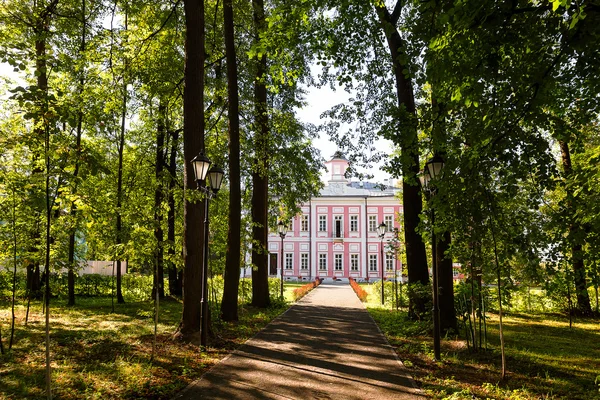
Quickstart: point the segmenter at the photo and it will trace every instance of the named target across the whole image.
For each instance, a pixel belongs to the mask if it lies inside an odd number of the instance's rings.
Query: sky
[[[297,111],[297,116],[301,121],[317,125],[321,123],[320,115],[335,105],[348,100],[352,96],[342,89],[334,91],[327,85],[320,88],[313,87],[306,89],[307,93],[306,98],[307,106]],[[338,149],[336,145],[328,138],[327,134],[322,133],[321,136],[313,141],[314,146],[321,151],[321,155],[326,161],[330,160],[332,156]],[[375,177],[370,181],[381,183],[390,178],[389,174],[381,170],[382,162],[374,165],[369,169],[361,168],[357,168],[358,172],[368,173]],[[380,139],[375,142],[375,146],[379,151],[389,152],[392,147],[391,142],[384,139]],[[321,177],[326,181],[325,176]]]

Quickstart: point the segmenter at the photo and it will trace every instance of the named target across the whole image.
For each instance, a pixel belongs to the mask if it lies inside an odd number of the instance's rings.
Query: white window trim
[[[378,271],[379,262],[377,254],[369,254],[369,271],[371,272]],[[373,267],[372,261],[374,260],[375,261],[375,265],[373,269]]]
[[[320,253],[319,256],[319,266],[318,264],[319,271],[327,271],[327,254],[325,253]],[[321,260],[325,260],[324,267],[322,269]]]
[[[335,253],[337,254],[334,254],[334,271],[343,271],[343,254],[339,253]],[[340,261],[339,270],[337,263],[339,259],[339,263]]]
[[[384,222],[386,225],[386,232],[392,232],[393,230],[394,220],[393,215],[391,215],[387,214],[389,215],[384,215]],[[389,223],[387,222],[391,220],[391,222]]]
[[[360,270],[359,259],[359,255],[356,253],[352,254],[350,254],[350,271],[353,272],[357,272]],[[354,259],[356,261],[356,265],[354,267],[353,264]]]
[[[350,221],[350,232],[359,232],[359,226],[358,219],[358,215],[350,215],[349,219]],[[355,222],[354,227],[356,229],[352,229],[353,227],[353,217]]]
[[[343,215],[334,215],[334,219],[332,236],[335,237],[339,237],[338,236],[336,236],[336,221],[340,221],[340,237],[343,238],[344,236],[344,222]]]
[[[309,229],[309,222],[308,215],[304,214],[301,217],[301,231],[303,232],[307,232]]]
[[[300,260],[301,258],[300,269],[303,270],[308,270],[309,258],[309,254],[307,253],[301,253]]]
[[[390,271],[390,272],[394,270],[394,259],[393,255],[389,254],[386,254],[385,257],[385,263],[386,271]]]
[[[377,216],[375,215],[369,215],[368,218],[368,226],[369,232],[376,232],[377,228]],[[374,221],[374,224],[371,224],[372,221]]]
[[[319,215],[319,232],[326,232],[327,230],[327,216],[325,215]],[[324,223],[323,225],[321,224]],[[322,228],[323,226],[323,230]]]
[[[284,262],[284,268],[286,271],[290,271],[293,270],[294,260],[294,253],[285,253],[284,256],[285,257]],[[288,268],[288,260],[292,261],[291,262]]]

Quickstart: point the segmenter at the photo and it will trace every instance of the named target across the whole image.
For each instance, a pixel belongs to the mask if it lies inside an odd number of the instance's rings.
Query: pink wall
[[[397,220],[398,214],[402,212],[402,206],[388,202],[384,204],[371,204],[376,201],[376,197],[368,197],[366,206],[355,201],[352,205],[339,204],[340,199],[332,199],[332,203],[326,204],[322,201],[311,207],[317,216],[311,216],[308,209],[304,208],[312,224],[309,228],[313,237],[312,244],[308,232],[301,231],[301,214],[293,220],[293,230],[289,231],[284,241],[284,267],[286,253],[293,253],[293,270],[284,270],[284,277],[292,277],[305,276],[313,279],[317,276],[324,277],[331,277],[335,275],[342,277],[354,276],[365,279],[368,272],[372,278],[381,277],[380,240],[376,232],[368,232],[368,221],[365,217],[365,209],[368,215],[377,215],[376,226],[384,220],[385,215],[393,215],[393,227],[400,228]],[[270,233],[269,238],[269,251],[278,255],[278,269],[280,264],[281,250],[281,240],[276,233]],[[335,222],[335,215],[342,215],[343,238],[334,238]],[[369,272],[369,261],[368,254],[377,254],[378,262],[377,272]],[[351,263],[350,254],[358,254],[359,268],[358,272],[350,271]],[[319,254],[327,254],[327,272],[319,271]],[[301,253],[309,253],[309,270],[301,270]],[[358,232],[350,231],[350,215],[358,215]],[[319,215],[327,215],[327,223],[326,232],[319,232]],[[335,271],[335,254],[342,254],[342,271]],[[385,234],[384,245],[393,238],[393,232]],[[400,262],[396,261],[395,268],[400,268]],[[376,213],[369,213],[368,209],[375,209]],[[328,209],[326,213],[320,212],[324,208]],[[322,249],[322,245],[326,245],[326,250]],[[382,267],[385,268],[385,260]],[[342,249],[338,250],[340,244]]]

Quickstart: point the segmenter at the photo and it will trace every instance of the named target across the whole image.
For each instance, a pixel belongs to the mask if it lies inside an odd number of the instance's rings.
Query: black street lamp
[[[284,259],[283,261],[284,256],[283,247],[284,243],[284,239],[287,233],[287,228],[281,219],[278,224],[278,232],[281,238],[281,253],[280,270],[281,268],[280,275],[281,279],[280,280],[280,296],[283,301],[283,279]]]
[[[201,294],[201,311],[200,315],[201,323],[200,344],[205,347],[207,344],[208,320],[208,285],[207,281],[208,275],[208,253],[209,231],[209,202],[210,198],[214,197],[220,189],[224,176],[224,172],[221,168],[214,166],[210,168],[211,162],[202,152],[192,160],[195,177],[197,184],[197,189],[206,195],[205,206],[204,233],[202,275]],[[203,183],[208,178],[209,187]]]
[[[433,308],[433,322],[434,358],[439,361],[441,359],[440,344],[440,326],[439,303],[439,291],[438,280],[439,276],[437,262],[436,252],[437,246],[435,232],[435,209],[432,205],[431,210],[432,240],[432,264]],[[430,181],[441,178],[441,173],[444,166],[444,161],[438,154],[427,161],[425,169],[420,177],[422,187],[429,193],[432,198],[436,193],[436,186],[430,185]]]
[[[383,306],[384,304],[384,277],[383,246],[383,239],[385,235],[386,229],[386,225],[383,221],[377,228],[377,233],[380,239],[380,253],[381,263],[380,261],[381,269],[381,300]]]
[[[398,270],[397,263],[399,248],[400,244],[398,234],[399,236],[398,228],[394,228],[393,251],[394,286],[396,311],[398,311],[398,305],[399,307],[398,298]],[[400,274],[401,276],[401,271]]]

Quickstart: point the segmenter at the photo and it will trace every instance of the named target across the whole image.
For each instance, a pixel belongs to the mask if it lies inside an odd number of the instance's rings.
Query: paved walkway
[[[348,284],[331,284],[321,285],[224,360],[215,366],[177,396],[176,400],[207,399],[386,399],[422,399],[426,398],[415,388],[414,383],[373,321]]]

